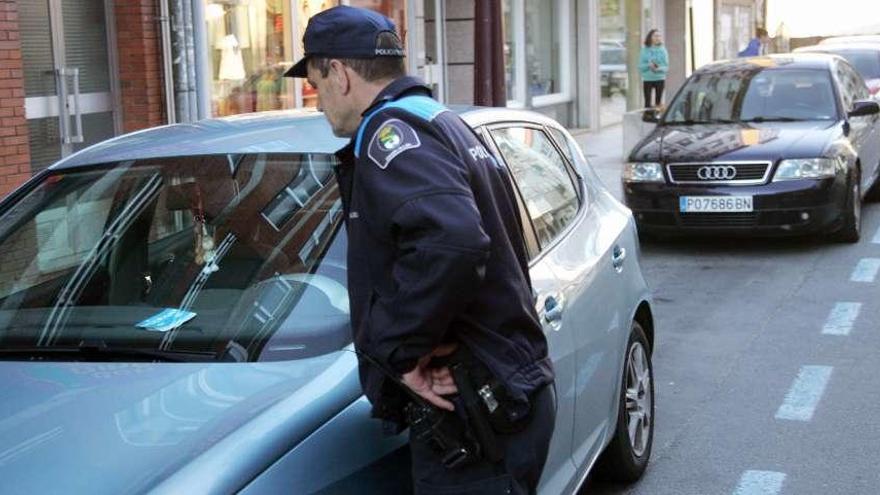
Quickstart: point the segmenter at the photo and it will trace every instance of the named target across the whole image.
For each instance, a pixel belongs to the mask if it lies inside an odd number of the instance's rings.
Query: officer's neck
[[[394,79],[384,79],[375,81],[362,81],[362,83],[353,86],[353,97],[360,115],[366,112],[369,108],[373,106],[376,100],[386,87],[394,81]]]

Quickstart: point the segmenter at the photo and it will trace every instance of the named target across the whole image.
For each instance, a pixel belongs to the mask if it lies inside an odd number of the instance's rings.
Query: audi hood
[[[0,475],[4,487],[15,487],[16,493],[139,493],[147,491],[186,468],[190,471],[204,455],[223,460],[224,465],[204,475],[204,491],[237,491],[236,483],[250,480],[361,395],[354,354],[342,351],[298,361],[259,363],[144,363],[0,362]]]
[[[756,160],[776,161],[785,158],[820,157],[837,137],[842,134],[841,123],[834,121],[801,122],[762,124],[677,125],[659,125],[632,150],[628,161],[657,162],[663,163]]]

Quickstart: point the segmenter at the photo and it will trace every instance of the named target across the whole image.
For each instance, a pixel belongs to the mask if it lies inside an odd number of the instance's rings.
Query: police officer
[[[466,362],[492,421],[492,434],[502,454],[493,460],[489,454],[462,466],[449,467],[428,442],[412,440],[413,479],[416,493],[534,493],[545,461],[556,415],[554,376],[546,341],[533,304],[526,253],[508,173],[460,118],[432,98],[430,91],[419,79],[405,76],[404,52],[391,19],[369,10],[340,5],[311,17],[303,39],[305,55],[286,75],[306,78],[317,89],[320,105],[337,136],[351,137],[350,143],[338,153],[337,177],[344,208],[348,238],[348,272],[352,327],[356,349],[370,360],[361,359],[360,376],[364,392],[373,405],[373,415],[400,429],[406,426],[405,407],[414,393],[444,413],[464,418],[463,424],[474,424],[467,417],[452,362]]]

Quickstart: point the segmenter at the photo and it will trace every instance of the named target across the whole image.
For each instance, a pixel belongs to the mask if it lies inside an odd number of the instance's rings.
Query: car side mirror
[[[643,111],[642,118],[642,122],[653,123],[655,124],[660,122],[660,111],[655,108],[648,108]]]
[[[880,105],[877,101],[865,100],[861,100],[859,101],[854,101],[852,109],[848,113],[848,117],[858,117],[874,115],[880,113]]]

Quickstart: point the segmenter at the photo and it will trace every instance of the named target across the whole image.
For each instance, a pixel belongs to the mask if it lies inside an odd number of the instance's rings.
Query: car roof
[[[828,69],[832,61],[840,57],[832,54],[813,52],[802,52],[798,53],[776,54],[771,55],[724,60],[708,64],[698,69],[695,73],[727,72],[733,70],[763,67],[769,69]]]
[[[322,113],[312,110],[284,110],[208,119],[188,124],[175,124],[152,128],[124,135],[96,144],[63,159],[52,166],[53,170],[123,161],[165,157],[228,154],[263,153],[332,153],[348,144],[348,139],[335,137]],[[534,112],[501,108],[485,108],[469,106],[451,106],[451,110],[459,114],[472,127],[501,122],[527,122],[558,127],[558,123],[543,115]]]
[[[812,52],[820,52],[818,51],[837,53],[837,52],[854,51],[880,51],[880,41],[875,42],[839,42],[814,45],[802,47],[795,49],[795,53]]]
[[[829,44],[861,42],[871,42],[873,43],[880,42],[880,35],[850,35],[848,36],[835,36],[827,38],[819,42],[819,44]]]

